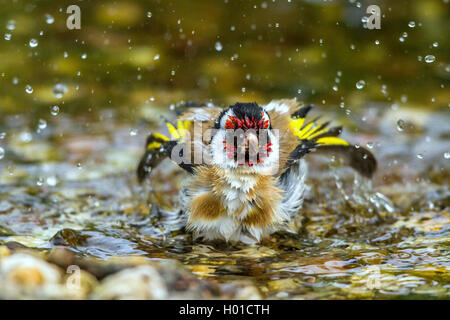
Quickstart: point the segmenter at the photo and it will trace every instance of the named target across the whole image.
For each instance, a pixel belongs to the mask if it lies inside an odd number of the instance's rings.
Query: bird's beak
[[[259,149],[258,146],[258,138],[256,134],[251,132],[252,133],[247,133],[245,139],[245,143],[246,149],[248,149],[250,155],[255,155],[257,154]]]

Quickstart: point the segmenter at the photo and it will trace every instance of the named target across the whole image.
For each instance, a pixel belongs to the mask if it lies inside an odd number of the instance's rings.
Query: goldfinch
[[[181,187],[179,198],[182,211],[186,220],[186,229],[193,233],[194,238],[202,238],[206,241],[220,239],[232,242],[257,243],[271,234],[284,229],[300,210],[302,206],[306,186],[307,164],[304,157],[311,152],[327,151],[342,155],[349,165],[362,175],[370,178],[376,169],[376,161],[373,155],[363,147],[357,147],[338,137],[342,131],[342,127],[329,127],[329,122],[318,123],[318,118],[307,122],[306,117],[312,106],[302,106],[295,100],[278,100],[261,107],[256,103],[237,103],[225,109],[202,106],[189,106],[179,116],[176,123],[166,122],[171,138],[159,133],[150,134],[146,142],[146,150],[138,166],[137,173],[139,181],[143,181],[151,170],[165,158],[169,157],[189,173]]]

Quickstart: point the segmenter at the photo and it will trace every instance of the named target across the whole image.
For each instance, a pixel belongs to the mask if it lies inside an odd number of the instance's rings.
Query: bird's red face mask
[[[263,163],[265,158],[267,158],[272,151],[270,139],[268,133],[270,126],[270,120],[265,112],[261,112],[261,117],[257,120],[253,117],[244,116],[242,119],[235,116],[228,115],[225,121],[226,138],[223,142],[228,159],[234,159],[241,166],[247,164],[252,166],[258,163]]]

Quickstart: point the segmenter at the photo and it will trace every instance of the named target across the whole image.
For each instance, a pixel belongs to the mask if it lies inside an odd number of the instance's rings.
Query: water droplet
[[[46,14],[45,16],[47,25],[48,24],[52,24],[54,21],[53,15],[52,17],[50,14]]]
[[[130,129],[129,131],[129,135],[132,136],[136,136],[138,133],[138,129]]]
[[[40,119],[38,123],[38,128],[42,130],[46,128],[47,127],[47,123],[44,119]]]
[[[68,53],[65,51],[63,55],[65,59],[66,58],[68,57]]]
[[[9,30],[14,30],[15,28],[15,21],[13,20],[9,20],[7,23],[6,28]]]
[[[450,159],[450,152],[445,152],[444,155],[445,160],[446,159]]]
[[[417,154],[417,158],[419,159],[423,159],[424,158],[423,154],[419,154],[421,153]]]
[[[5,33],[4,38],[5,40],[9,41],[11,38],[11,34],[9,33]]]
[[[340,89],[337,88],[339,87],[335,85],[331,88],[336,92]]]
[[[84,52],[81,56],[82,59],[86,59],[87,58],[87,54],[85,53]]]
[[[297,91],[298,94],[301,94],[302,92],[301,88],[300,90],[299,88]]]
[[[31,133],[27,131],[25,131],[20,133],[19,138],[21,141],[26,143],[32,141],[33,137]]]
[[[36,183],[37,186],[42,186],[43,184],[43,178],[41,177],[39,177]]]
[[[364,88],[366,84],[364,80],[359,80],[356,84],[356,88],[360,90]]]
[[[47,177],[46,181],[47,185],[51,186],[55,186],[58,182],[58,180],[56,176],[50,176],[48,177]]]
[[[0,159],[3,159],[5,155],[5,151],[1,146],[0,148]]]
[[[156,54],[153,59],[153,60],[157,61],[155,60],[159,60],[160,56],[159,54]]]
[[[433,47],[438,47],[439,45],[439,43],[437,42],[433,42],[432,46],[433,44]]]
[[[399,40],[400,42],[404,42],[406,40],[402,37],[400,37]]]
[[[425,58],[425,62],[427,63],[431,63],[435,61],[435,56],[431,55],[427,55]]]
[[[29,42],[29,46],[33,48],[38,46],[38,42],[37,40],[33,38],[33,40],[32,38]]]
[[[56,106],[53,106],[49,109],[51,109],[50,112],[52,116],[57,116],[59,114],[60,110],[59,106],[55,105]]]
[[[367,142],[366,146],[368,147],[366,148],[372,149],[374,147],[374,143],[372,142]]]
[[[380,44],[380,41],[379,40],[375,40],[375,44],[378,45]]]
[[[77,163],[77,169],[82,170],[82,168],[83,168],[81,163]]]
[[[406,125],[404,120],[400,119],[397,122],[397,130],[400,132],[402,132],[405,128]]]
[[[152,12],[148,11],[150,12],[147,12],[147,17],[150,18],[152,17]]]
[[[56,83],[52,90],[53,93],[56,98],[59,99],[63,97],[63,96],[67,91],[67,86],[65,84],[59,83],[57,85]]]
[[[0,140],[4,139],[6,136],[6,132],[0,132]]]
[[[220,42],[216,42],[215,44],[215,48],[217,52],[218,51],[220,52],[223,48],[221,43]]]
[[[415,25],[415,21],[410,21],[408,24],[408,25],[410,28],[414,28],[416,24]]]
[[[30,85],[26,85],[25,88],[26,93],[30,94],[33,93],[33,89]]]

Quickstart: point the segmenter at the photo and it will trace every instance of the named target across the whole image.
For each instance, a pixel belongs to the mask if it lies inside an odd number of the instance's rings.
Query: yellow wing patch
[[[314,122],[312,122],[303,127],[302,127],[304,123],[305,119],[306,118],[297,118],[299,119],[294,119],[290,121],[290,128],[292,133],[300,139],[304,139],[313,138],[313,135],[316,136],[321,133],[326,132],[326,129],[323,129],[319,130],[320,126],[318,125]]]
[[[299,132],[301,128],[302,127],[305,120],[305,118],[299,118],[297,119],[292,119],[289,124],[291,130],[293,134],[298,135]]]
[[[162,134],[155,132],[157,133],[153,133],[148,137],[147,142],[147,147],[146,145],[147,150],[151,150],[158,149],[160,148],[163,142],[170,141],[170,138],[169,138]]]
[[[162,134],[158,133],[153,133],[153,135],[155,138],[160,139],[166,141],[170,141],[170,138],[169,138]]]
[[[185,120],[187,121],[178,120],[177,123],[177,127],[176,127],[171,123],[166,121],[166,125],[168,129],[170,134],[174,140],[178,140],[182,138],[190,128],[191,126],[191,121]]]
[[[342,145],[346,146],[351,145],[343,139],[337,137],[340,132],[336,130],[336,128],[327,129],[328,123],[319,124],[314,120],[305,124],[306,114],[311,110],[311,106],[307,106],[300,109],[292,115],[292,119],[289,124],[290,129],[293,134],[298,138],[302,140],[310,140],[314,141],[318,145]]]
[[[349,144],[348,142],[343,139],[336,137],[325,137],[321,138],[318,138],[316,142],[320,145],[341,145],[348,146]]]
[[[151,150],[160,148],[163,143],[167,141],[175,140],[179,140],[184,137],[189,130],[192,124],[191,121],[184,121],[178,120],[176,126],[166,120],[166,125],[170,134],[171,138],[168,137],[162,134],[157,132],[150,135],[147,142],[147,150]]]
[[[157,149],[161,147],[161,143],[157,142],[154,142],[147,144],[147,148],[148,150]]]
[[[311,122],[313,123],[310,123],[300,130],[297,135],[300,139],[306,139],[306,138],[311,130],[312,127],[314,131],[313,125],[314,127],[315,123]]]

